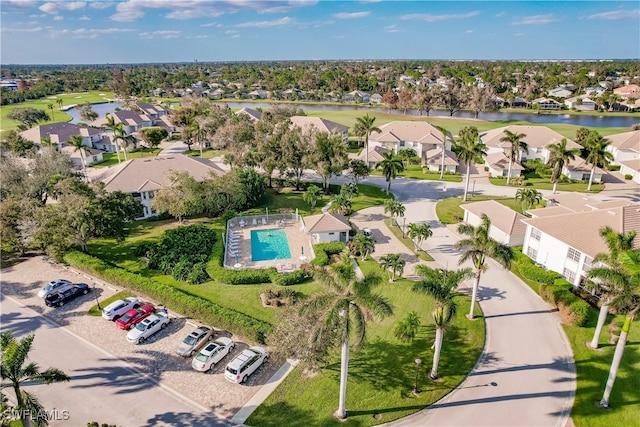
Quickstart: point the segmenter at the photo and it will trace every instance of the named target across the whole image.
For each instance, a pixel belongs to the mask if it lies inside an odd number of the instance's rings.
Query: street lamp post
[[[405,237],[405,229],[406,221],[406,217],[403,217],[403,220],[402,235],[403,240]]]
[[[102,311],[102,308],[100,304],[98,299],[98,295],[96,291],[95,283],[93,283],[93,289],[94,295],[96,302],[98,310]]]
[[[422,360],[418,358],[419,359],[415,359],[416,370],[415,377],[415,386],[413,392],[413,394],[417,396],[420,392],[418,388],[419,370],[420,365],[422,364]]]

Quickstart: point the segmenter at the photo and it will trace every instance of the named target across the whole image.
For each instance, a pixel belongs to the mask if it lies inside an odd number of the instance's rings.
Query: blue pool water
[[[282,259],[286,259],[291,258],[291,254],[287,237],[285,231],[281,229],[267,229],[263,230],[251,230],[251,251],[252,261],[258,261]]]

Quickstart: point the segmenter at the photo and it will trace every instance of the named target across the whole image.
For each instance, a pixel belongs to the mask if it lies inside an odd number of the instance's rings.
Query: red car
[[[155,312],[155,306],[148,304],[135,309],[130,310],[116,320],[116,324],[120,329],[127,330],[132,328],[138,323],[147,317],[151,314]]]

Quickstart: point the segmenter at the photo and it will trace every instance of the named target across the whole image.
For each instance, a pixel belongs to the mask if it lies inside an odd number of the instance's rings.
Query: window
[[[584,263],[582,267],[582,270],[586,272],[590,270],[592,268],[592,264],[593,260],[592,258],[587,256],[588,257],[585,257]]]
[[[573,283],[576,277],[576,273],[573,271],[565,267],[563,271],[563,275],[569,282]]]
[[[538,251],[530,246],[529,246],[527,250],[527,256],[533,260],[536,260],[538,252]]]
[[[569,248],[567,256],[567,258],[576,262],[579,262],[581,255],[582,254],[578,251],[572,248]]]
[[[530,235],[532,240],[540,241],[541,234],[540,230],[533,228]]]
[[[331,235],[335,235],[335,232],[330,232],[327,234]]]

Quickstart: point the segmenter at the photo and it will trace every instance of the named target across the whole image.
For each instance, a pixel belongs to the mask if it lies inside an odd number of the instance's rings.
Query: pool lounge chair
[[[257,224],[257,220],[254,218],[252,222],[253,226],[256,226]]]
[[[282,273],[283,271],[282,265],[278,263],[277,265],[276,263],[276,269],[278,273]]]
[[[266,218],[263,217],[262,219],[262,223],[263,225],[267,225],[267,221]]]

